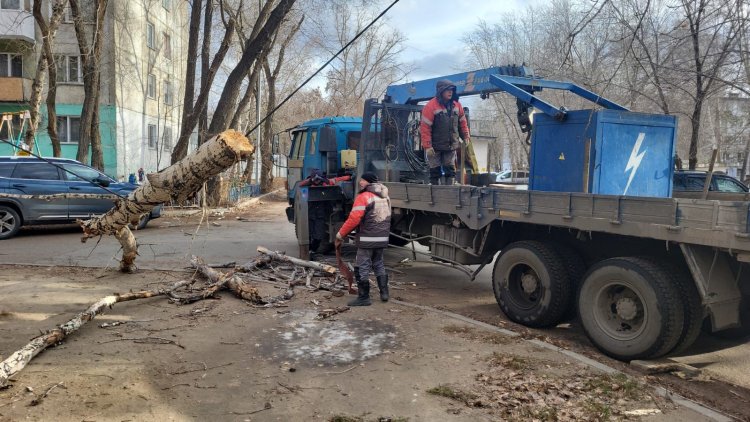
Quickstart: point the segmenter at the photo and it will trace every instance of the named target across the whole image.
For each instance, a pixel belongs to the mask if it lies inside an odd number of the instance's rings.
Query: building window
[[[0,0],[0,9],[11,10],[21,10],[21,0]]]
[[[147,84],[147,97],[152,98],[156,98],[156,79],[155,75],[151,74],[148,75]]]
[[[57,116],[57,130],[60,143],[69,144],[77,144],[80,139],[80,130],[81,120],[79,116]]]
[[[149,23],[147,23],[146,33],[146,37],[147,45],[149,48],[154,49],[155,47],[155,29],[153,24]]]
[[[162,4],[163,8],[167,10],[168,12],[171,8],[171,0],[162,0]]]
[[[171,127],[165,127],[164,130],[162,138],[163,145],[163,149],[166,151],[171,151],[172,149],[172,131]]]
[[[172,85],[170,81],[164,81],[164,104],[168,105],[172,105],[173,103],[173,98]]]
[[[148,147],[152,149],[156,149],[157,147],[157,129],[156,125],[150,124],[149,124],[147,130],[148,128]]]
[[[80,56],[57,56],[55,60],[57,68],[57,82],[68,83],[82,83],[82,70]]]
[[[171,42],[171,38],[167,33],[163,33],[164,51],[164,57],[171,60],[172,59]]]
[[[4,53],[0,53],[0,77],[22,77],[22,73],[23,65],[22,56],[13,54]]]

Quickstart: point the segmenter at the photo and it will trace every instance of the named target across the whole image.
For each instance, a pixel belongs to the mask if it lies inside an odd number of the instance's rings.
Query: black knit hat
[[[365,180],[369,183],[375,183],[379,181],[377,175],[371,172],[365,172],[367,173],[362,174],[361,178]]]

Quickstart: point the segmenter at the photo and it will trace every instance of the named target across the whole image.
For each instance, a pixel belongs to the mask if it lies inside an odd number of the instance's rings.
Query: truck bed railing
[[[469,228],[480,229],[497,220],[539,224],[595,232],[599,232],[723,248],[735,251],[750,252],[750,202],[705,200],[678,198],[656,198],[598,195],[584,193],[521,191],[494,187],[452,186],[440,186],[399,183],[387,183],[392,205],[417,210],[458,215]]]

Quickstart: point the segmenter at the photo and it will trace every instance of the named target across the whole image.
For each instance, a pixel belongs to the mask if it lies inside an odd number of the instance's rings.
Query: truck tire
[[[4,205],[0,205],[0,240],[8,239],[14,236],[19,231],[22,224],[20,216],[13,208]]]
[[[705,315],[704,308],[697,288],[689,271],[678,267],[670,265],[667,272],[673,277],[673,283],[677,288],[683,304],[684,320],[682,332],[677,344],[669,354],[678,354],[683,352],[689,348],[696,340],[702,332],[702,325]]]
[[[569,308],[571,295],[569,277],[563,260],[553,247],[537,241],[522,241],[509,244],[497,259],[493,271],[493,290],[498,304],[507,317],[513,321],[531,327],[546,327],[556,325]]]
[[[588,271],[578,290],[578,315],[585,332],[594,345],[604,353],[616,359],[625,361],[635,359],[660,357],[674,349],[683,333],[684,323],[684,311],[678,289],[673,283],[669,272],[662,266],[648,259],[628,257],[607,259],[596,264]]]
[[[562,320],[573,320],[577,315],[577,290],[586,272],[586,265],[584,260],[579,253],[568,245],[563,243],[555,243],[555,250],[560,255],[563,260],[564,265],[567,271],[570,284],[570,304],[565,314],[563,315]]]

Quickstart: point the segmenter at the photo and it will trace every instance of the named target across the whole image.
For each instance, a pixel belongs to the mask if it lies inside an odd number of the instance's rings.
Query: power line
[[[352,44],[372,26],[394,6],[400,0],[395,0],[387,7],[345,45],[301,84],[253,127],[245,132],[245,136],[248,136],[271,116],[292,97],[311,80],[316,76],[337,57]]]

